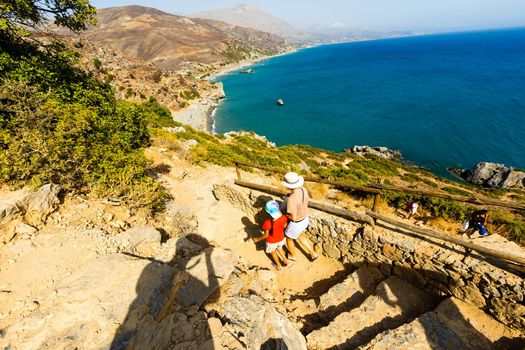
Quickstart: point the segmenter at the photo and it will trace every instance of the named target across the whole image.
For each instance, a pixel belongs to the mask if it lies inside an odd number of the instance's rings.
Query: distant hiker
[[[304,181],[303,177],[294,172],[288,172],[281,183],[286,187],[291,190],[291,194],[284,200],[282,208],[283,211],[290,221],[285,231],[286,239],[286,245],[289,252],[289,260],[296,260],[295,248],[295,244],[294,240],[297,240],[303,248],[310,256],[312,260],[318,259],[318,255],[313,248],[312,244],[308,238],[303,235],[309,224],[308,209],[309,196],[307,190],[303,187]]]
[[[266,203],[265,210],[272,218],[265,220],[262,226],[264,230],[264,234],[258,237],[254,237],[253,240],[256,243],[262,240],[266,239],[266,253],[270,254],[273,260],[275,268],[279,271],[283,268],[279,260],[282,260],[283,264],[287,266],[288,262],[285,252],[282,248],[286,242],[284,234],[284,230],[287,225],[288,220],[286,216],[282,214],[279,208],[279,205],[276,201],[272,200]]]
[[[474,238],[481,237],[485,236],[489,234],[486,224],[487,219],[488,215],[488,210],[480,210],[473,213],[468,221],[464,223],[463,227],[465,230],[463,237],[467,236],[470,238]],[[477,236],[473,235],[477,230]]]
[[[418,202],[414,200],[415,201],[409,201],[406,206],[405,209],[405,210],[408,215],[407,219],[411,219],[416,213],[419,206]]]

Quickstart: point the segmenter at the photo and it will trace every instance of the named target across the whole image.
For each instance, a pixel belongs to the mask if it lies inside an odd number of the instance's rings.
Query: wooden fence
[[[304,176],[304,180],[310,182],[322,183],[340,188],[365,192],[375,194],[374,206],[373,210],[376,211],[378,204],[379,206],[380,196],[383,190],[434,197],[452,200],[460,202],[468,203],[480,206],[494,206],[507,208],[517,210],[525,210],[525,203],[505,201],[491,198],[475,196],[471,197],[467,196],[454,195],[442,192],[427,190],[416,189],[407,187],[390,185],[378,183],[368,183],[365,185],[360,185],[349,183],[329,180],[308,176]],[[287,172],[281,170],[238,161],[235,161],[236,166],[237,176],[239,180],[241,179],[240,166],[250,167],[278,174],[284,174]]]
[[[332,185],[343,188],[367,192],[376,194],[375,195],[373,208],[365,213],[359,213],[338,207],[311,200],[308,206],[343,218],[368,224],[373,226],[377,220],[416,234],[434,238],[451,243],[479,252],[479,253],[501,259],[519,265],[522,272],[525,265],[525,258],[519,256],[498,251],[474,244],[459,238],[452,237],[444,233],[433,230],[416,227],[377,213],[379,197],[381,193],[381,189],[386,189],[394,191],[403,192],[404,187],[385,185],[388,187],[373,187],[369,184],[365,186],[351,184],[308,177],[304,177],[306,181],[312,181]],[[246,166],[281,174],[286,172],[280,170],[268,168],[242,162],[237,162],[236,173],[237,171],[237,179],[234,183],[240,186],[280,196],[286,195],[288,191],[276,187],[258,184],[242,180],[239,166]],[[472,198],[462,197],[464,202],[481,205],[495,205],[515,209],[520,208],[517,203],[489,199],[492,203],[499,202],[498,204],[490,204],[481,201],[481,198],[477,198],[480,202],[471,202]],[[422,191],[413,189],[409,189],[411,193],[422,194],[432,196],[433,191]]]

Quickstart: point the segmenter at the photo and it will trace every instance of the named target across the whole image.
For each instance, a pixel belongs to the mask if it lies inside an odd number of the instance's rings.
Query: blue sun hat
[[[282,216],[282,214],[279,208],[279,207],[278,203],[274,200],[269,200],[265,205],[265,210],[272,218],[277,219]]]

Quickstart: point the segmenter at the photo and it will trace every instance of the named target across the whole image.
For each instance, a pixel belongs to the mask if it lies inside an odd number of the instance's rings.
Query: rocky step
[[[472,348],[477,350],[494,349],[525,349],[525,334],[509,328],[491,317],[475,306],[464,302],[456,298],[452,297],[444,301],[434,310],[442,322]]]
[[[377,267],[363,267],[358,269],[351,274],[342,282],[332,287],[324,294],[320,296],[320,301],[318,307],[319,312],[321,317],[326,320],[331,320],[342,312],[347,311],[356,307],[362,303],[368,296],[373,294],[377,286],[385,277]]]
[[[394,350],[402,350],[406,349],[421,350],[429,350],[470,349],[462,339],[445,325],[434,312],[427,312],[420,316],[415,320],[392,330],[388,330],[379,334],[369,343],[358,348],[360,350],[381,350],[385,349]]]
[[[395,276],[391,276],[377,286],[375,295],[370,296],[357,308],[340,314],[327,326],[313,332],[307,336],[308,349],[354,349],[369,342],[378,334],[388,329],[394,329],[410,321],[417,316],[432,309],[436,304],[434,299],[411,284]]]
[[[361,350],[400,349],[435,350],[462,349],[468,350],[515,349],[525,349],[525,340],[519,334],[493,319],[482,311],[455,298],[451,298],[444,301],[433,311],[425,313],[412,322],[401,326],[393,330],[388,330],[378,335],[369,343],[359,348]]]

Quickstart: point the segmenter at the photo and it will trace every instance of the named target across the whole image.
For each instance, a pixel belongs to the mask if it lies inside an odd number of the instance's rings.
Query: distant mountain
[[[204,18],[217,20],[236,25],[255,29],[276,35],[291,41],[295,41],[304,38],[304,33],[285,22],[254,6],[242,4],[233,7],[201,12],[193,15],[190,17],[197,18]]]
[[[200,64],[213,65],[222,65],[246,59],[279,53],[287,50],[287,44],[283,39],[268,33],[207,19],[198,19],[169,14],[156,9],[138,6],[127,6],[99,9],[97,16],[97,25],[84,32],[82,36],[93,42],[98,42],[121,51],[126,55],[148,61],[162,68],[177,70],[189,68]]]
[[[409,31],[391,31],[387,32],[352,29],[343,25],[339,26],[331,25],[330,26],[324,25],[318,25],[307,28],[307,31],[310,36],[308,42],[312,44],[332,43],[339,42],[344,42],[361,41],[391,38],[410,36],[416,35],[416,33]]]

